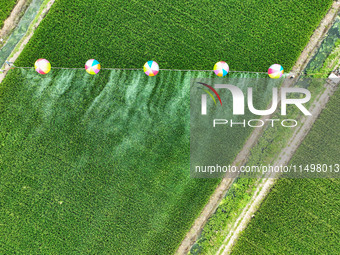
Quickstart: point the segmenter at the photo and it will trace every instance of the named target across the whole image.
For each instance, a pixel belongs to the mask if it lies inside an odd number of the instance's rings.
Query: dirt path
[[[215,211],[218,206],[233,182],[234,178],[223,178],[221,182],[218,186],[199,216],[195,221],[191,228],[183,240],[176,252],[176,254],[187,254],[199,235],[206,222]],[[299,57],[291,72],[296,73],[301,72],[307,64],[320,45],[324,36],[327,32],[338,13],[340,6],[340,2],[336,1],[332,6],[326,15],[320,23],[320,24],[311,37],[309,42]],[[262,128],[258,128],[254,130],[249,138],[244,145],[232,164],[233,165],[241,166],[245,164],[249,155],[251,149],[256,143],[266,126]],[[293,79],[286,79],[283,86],[288,87],[295,83],[298,79],[298,75]],[[273,179],[269,179],[265,187],[271,187]],[[267,119],[272,116],[264,116],[263,119]],[[236,240],[236,237],[232,240]],[[265,196],[265,194],[261,193]]]
[[[41,12],[40,16],[39,17],[34,24],[31,24],[32,27],[33,25],[33,29],[31,29],[31,26],[28,30],[27,33],[15,48],[15,49],[12,51],[16,53],[7,61],[11,62],[15,62],[15,61],[21,53],[26,45],[32,37],[36,28],[38,27],[40,23],[46,15],[52,6],[54,4],[55,0],[50,0],[48,3]],[[2,81],[5,77],[7,73],[8,69],[6,69],[4,73],[0,73],[0,84]]]
[[[242,231],[246,228],[250,221],[252,217],[271,190],[276,181],[278,176],[274,172],[269,178],[265,178],[261,184],[257,188],[257,189],[252,198],[236,221],[233,227],[226,238],[223,244],[217,253],[218,254],[226,255],[231,253],[232,248],[239,237]],[[310,110],[312,117],[305,117],[301,120],[304,124],[301,128],[296,130],[290,139],[287,146],[282,150],[279,156],[277,161],[273,164],[274,166],[287,165],[299,146],[311,129],[313,124],[316,120],[322,111],[325,107],[330,97],[337,88],[329,81],[325,84],[326,90],[313,102],[313,106]]]
[[[0,31],[0,38],[6,38],[16,26],[18,23],[20,19],[21,14],[25,11],[28,6],[28,0],[19,0],[18,2],[13,9],[9,17],[5,20],[4,25]]]

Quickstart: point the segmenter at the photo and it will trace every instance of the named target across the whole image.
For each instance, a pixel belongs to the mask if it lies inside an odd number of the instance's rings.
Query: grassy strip
[[[200,254],[212,254],[216,252],[222,244],[230,229],[239,215],[250,200],[256,188],[255,184],[257,181],[257,179],[251,178],[238,178],[233,184],[226,195],[226,196],[222,201],[213,216],[209,220],[205,226],[202,233],[197,241],[190,250],[189,254],[193,255]]]
[[[335,68],[339,66],[340,47],[340,40],[338,40],[335,44],[335,48],[328,57],[323,64],[322,68],[317,72],[321,73],[315,76],[321,78],[326,78],[330,72],[334,71]]]

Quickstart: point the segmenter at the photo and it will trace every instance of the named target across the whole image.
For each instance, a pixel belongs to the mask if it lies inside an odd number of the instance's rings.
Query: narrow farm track
[[[225,177],[218,186],[199,216],[195,221],[191,228],[183,240],[176,252],[176,254],[187,254],[190,250],[191,246],[195,243],[202,229],[210,217],[215,211],[233,182],[234,179]],[[293,73],[299,73],[304,69],[320,45],[325,35],[331,26],[332,23],[336,17],[340,7],[340,1],[335,1],[327,13],[320,23],[320,24],[311,37],[309,42],[297,60],[291,71]],[[255,129],[231,165],[241,166],[245,164],[249,155],[251,149],[256,143],[259,138],[262,134],[266,127],[265,125],[264,127]],[[286,79],[282,86],[288,87],[295,83],[300,76],[297,76],[293,79]],[[267,119],[272,116],[265,116],[261,119]],[[267,186],[271,187],[272,183],[268,183]],[[274,181],[274,179],[272,178],[267,181]],[[249,208],[247,204],[246,208]]]

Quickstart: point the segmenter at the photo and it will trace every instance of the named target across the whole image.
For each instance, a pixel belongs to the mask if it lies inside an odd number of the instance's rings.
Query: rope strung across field
[[[213,70],[200,70],[182,69],[160,69],[158,70],[169,71],[180,71],[187,72],[185,71],[203,72],[213,72]],[[143,68],[101,68],[101,70],[143,70]],[[76,68],[58,67],[51,67],[51,69],[67,69],[76,70],[85,69],[83,68]],[[231,72],[235,72],[252,73],[264,73],[266,74],[268,72],[260,72],[242,71],[228,71]],[[35,68],[33,67],[12,67],[15,68],[21,68],[26,69]]]
[[[174,71],[185,72],[189,71],[196,72],[213,72],[213,70],[200,70],[180,69],[158,69],[161,71]],[[288,72],[290,73],[286,73],[286,75],[320,75],[331,74],[329,73],[308,73],[308,74],[305,72]],[[130,70],[135,71],[133,70],[139,71],[144,69],[142,68],[101,68],[101,70]],[[263,74],[267,74],[267,72],[261,72],[247,71],[243,71],[231,70],[228,72],[233,73],[246,73]],[[58,67],[51,67],[51,69],[56,69],[75,70],[83,70],[84,68],[78,68]],[[13,66],[11,68],[28,69],[35,68],[33,67],[17,67]]]

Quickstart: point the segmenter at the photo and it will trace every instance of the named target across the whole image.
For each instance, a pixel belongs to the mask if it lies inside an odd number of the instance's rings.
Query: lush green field
[[[0,1],[0,30],[3,26],[4,22],[8,16],[9,16],[17,1],[18,0],[2,0],[4,1]]]
[[[189,159],[189,95],[190,73],[163,72],[159,76],[150,78],[140,71],[103,71],[97,76],[85,75],[83,70],[55,70],[47,76],[38,75],[34,70],[21,70],[15,69],[1,85],[0,102],[0,163],[1,167],[0,184],[0,222],[1,226],[0,253],[41,254],[101,253],[112,254],[168,254],[173,252],[215,187],[217,180],[189,179]]]
[[[0,98],[0,161],[2,173],[0,177],[0,221],[3,237],[0,241],[0,253],[16,252],[21,253],[49,253],[68,254],[72,251],[83,253],[146,254],[172,254],[220,180],[191,179],[189,172],[189,88],[191,78],[213,76],[208,72],[180,72],[164,71],[155,77],[149,77],[140,71],[102,71],[96,76],[87,75],[84,70],[54,70],[46,76],[39,75],[34,70],[16,69],[11,71],[1,85]],[[241,127],[232,129],[225,138],[230,140],[226,161],[231,162],[252,130]]]
[[[240,238],[233,250],[233,255],[242,254],[338,254],[340,247],[339,239],[340,229],[340,202],[339,198],[340,188],[340,179],[280,179],[261,206],[256,215]],[[298,165],[303,165],[312,163],[339,164],[340,154],[340,90],[338,90],[328,104],[292,159],[291,163]]]
[[[85,254],[169,254],[173,253],[215,188],[218,180],[189,179],[189,84],[192,77],[210,77],[213,73],[179,72],[161,72],[155,77],[148,77],[141,71],[114,71],[102,70],[97,76],[90,76],[83,70],[54,70],[46,76],[40,76],[32,70],[12,70],[0,86],[0,163],[2,167],[0,178],[0,222],[1,226],[0,253]],[[286,1],[279,3],[272,1],[250,2],[227,1],[218,8],[209,1],[186,2],[144,1],[73,1],[57,0],[16,63],[17,66],[32,66],[37,58],[48,58],[53,66],[82,67],[88,58],[96,58],[106,67],[141,67],[149,58],[158,61],[161,68],[211,69],[214,62],[225,59],[234,70],[266,70],[271,63],[278,62],[289,70],[332,1],[314,1],[308,4]],[[228,133],[230,144],[227,162],[231,162],[251,131],[243,129],[242,134],[235,129],[235,133]]]
[[[281,179],[275,186],[264,203],[234,247],[232,254],[323,254],[338,254],[340,248],[338,239],[340,226],[339,221],[340,202],[339,204],[340,179]]]
[[[178,69],[199,69],[210,70],[217,61],[224,60],[229,63],[231,70],[266,71],[271,64],[279,63],[287,70],[291,68],[315,29],[333,1],[332,0],[294,1],[278,1],[270,0],[258,1],[252,0],[248,1],[228,0],[216,2],[212,1],[184,1],[180,0],[168,1],[135,1],[89,0],[78,0],[70,2],[69,0],[57,0],[49,14],[36,31],[34,36],[17,61],[17,66],[32,66],[37,58],[48,58],[52,66],[67,67],[83,67],[86,61],[91,58],[99,60],[103,67],[132,68],[141,68],[146,61],[151,60],[157,61],[161,68]]]

